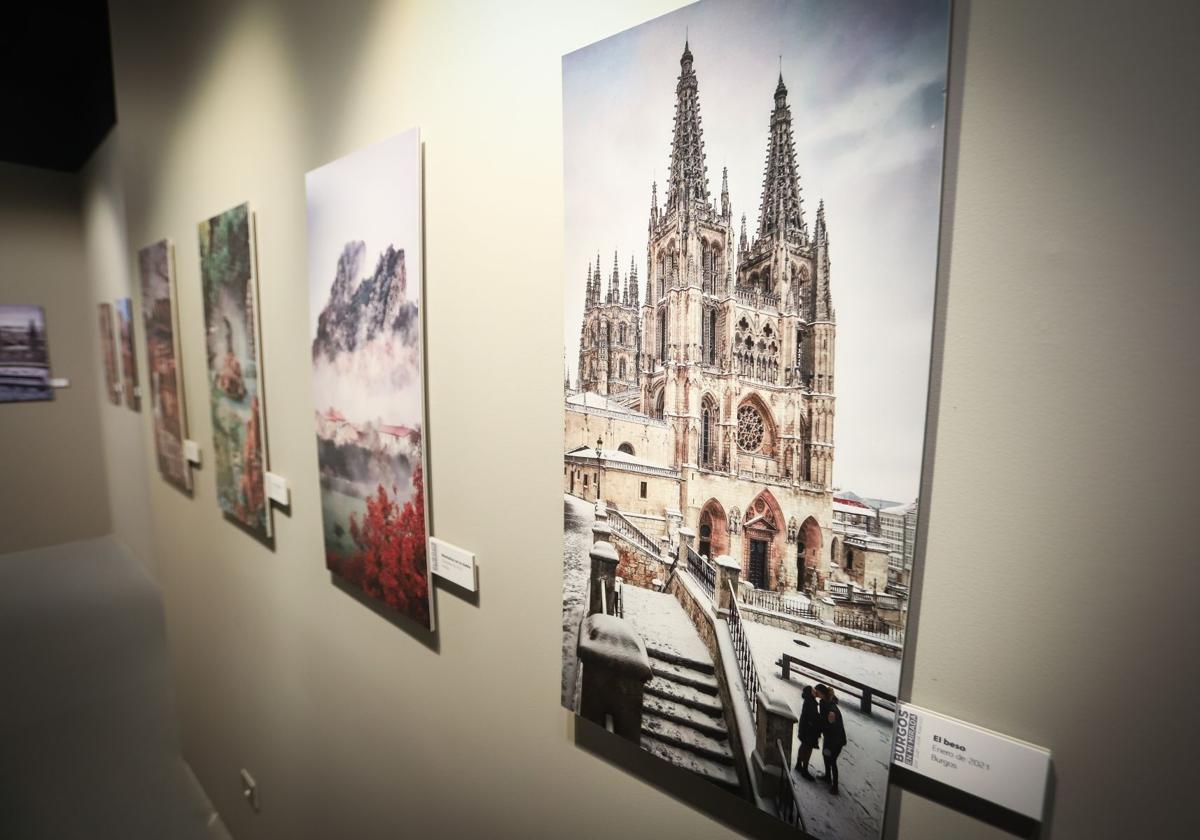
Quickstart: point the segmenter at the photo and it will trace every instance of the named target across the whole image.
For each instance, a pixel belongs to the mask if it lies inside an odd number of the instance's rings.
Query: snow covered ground
[[[561,684],[561,703],[568,709],[575,711],[575,687],[573,683],[576,674],[578,630],[587,608],[587,578],[590,567],[588,552],[592,543],[592,530],[595,510],[594,504],[564,493],[563,627],[563,668]]]
[[[810,833],[821,840],[876,840],[880,833],[885,805],[893,714],[877,705],[870,716],[860,712],[858,697],[840,695],[848,742],[839,759],[840,796],[833,796],[822,782],[808,782],[792,772],[801,798],[800,806]],[[817,682],[809,676],[795,674],[785,683],[775,662],[785,652],[892,694],[897,692],[901,661],[778,628],[747,621],[743,623],[762,684],[800,713],[803,685]],[[815,751],[809,767],[815,776],[823,766],[819,755]],[[793,763],[799,747],[795,741],[792,751]],[[795,643],[800,638],[808,647]]]
[[[833,796],[823,783],[806,781],[793,774],[801,799],[800,805],[810,833],[820,840],[878,840],[885,804],[893,717],[891,712],[877,705],[870,716],[860,712],[858,698],[843,694],[840,699],[849,741],[839,758],[840,796]],[[775,661],[785,652],[895,695],[899,682],[901,661],[747,620],[743,625],[763,684],[799,714],[802,686],[816,681],[806,675],[795,674],[785,683]],[[579,626],[586,611],[587,580],[595,505],[564,494],[563,653],[562,697],[564,705],[574,711],[575,687],[569,684],[577,673],[576,645]],[[661,650],[701,662],[712,661],[690,621],[672,596],[628,586],[623,591],[625,616],[649,644]],[[815,752],[809,768],[816,774],[822,770],[820,755]],[[793,761],[799,746],[794,742],[792,751]]]
[[[627,585],[622,588],[624,618],[628,619],[649,648],[695,662],[712,665],[712,658],[697,632],[693,623],[673,595]]]

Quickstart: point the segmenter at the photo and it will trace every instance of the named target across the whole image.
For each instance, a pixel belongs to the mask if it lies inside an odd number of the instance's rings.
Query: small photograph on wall
[[[563,60],[565,217],[564,550],[562,704],[670,763],[823,840],[867,840],[881,836],[917,533],[940,212],[949,11],[945,0],[831,3],[815,0],[705,0],[569,54]]]
[[[267,465],[264,406],[262,388],[254,220],[248,204],[241,204],[199,224],[200,264],[205,316],[208,381],[213,430],[213,456],[219,505],[225,514],[260,538],[269,539],[272,533],[271,513],[264,482]]]
[[[326,565],[330,571],[374,599],[428,629],[433,629],[431,581],[426,558],[427,539],[424,376],[422,318],[420,134],[414,129],[311,171],[306,176],[308,217],[310,326],[316,437],[319,461]]]
[[[125,401],[127,406],[134,411],[141,411],[141,400],[134,340],[134,329],[132,315],[132,302],[130,298],[122,298],[115,301],[115,306],[118,324],[118,331],[122,373],[124,381]]]
[[[187,428],[178,335],[178,319],[175,300],[174,257],[171,242],[163,239],[138,251],[138,263],[143,321],[156,455],[159,470],[165,480],[186,493],[192,490],[191,469],[184,450]]]
[[[49,362],[44,311],[40,306],[20,305],[0,305],[0,403],[53,400],[53,391],[49,382]]]
[[[99,316],[101,347],[103,361],[106,390],[110,402],[115,405],[121,405],[121,388],[117,365],[117,352],[114,335],[112,305],[102,302],[99,306]]]

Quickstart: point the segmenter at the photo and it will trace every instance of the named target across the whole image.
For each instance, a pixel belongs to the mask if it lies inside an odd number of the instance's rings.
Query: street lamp
[[[601,479],[602,465],[601,461],[602,453],[602,437],[598,437],[596,443],[597,469],[596,485],[597,501],[602,501],[601,486]]]

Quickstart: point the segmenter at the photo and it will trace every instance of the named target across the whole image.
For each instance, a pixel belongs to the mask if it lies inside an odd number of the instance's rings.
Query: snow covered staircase
[[[717,682],[712,662],[687,657],[654,645],[651,640],[646,640],[654,677],[646,684],[643,706],[642,748],[677,766],[698,774],[736,793],[740,791]]]

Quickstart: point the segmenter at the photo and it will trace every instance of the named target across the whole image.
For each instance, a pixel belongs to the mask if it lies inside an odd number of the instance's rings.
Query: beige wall
[[[56,390],[53,401],[0,404],[0,553],[98,536],[110,531],[109,500],[100,427],[101,400],[98,314],[88,293],[77,180],[74,176],[0,163],[0,304],[34,304],[45,308],[51,376],[70,379],[70,388]]]
[[[148,475],[186,755],[239,840],[385,836],[718,837],[735,828],[767,832],[771,824],[634,754],[612,764],[572,744],[572,718],[558,707],[562,448],[560,55],[678,5],[673,0],[605,3],[262,3],[112,4],[129,248],[169,235],[176,240],[191,434],[210,452],[195,223],[244,199],[257,210],[269,443],[273,468],[292,480],[293,515],[277,515],[274,552],[221,519],[210,469],[199,470],[192,501]],[[1196,108],[1180,86],[1196,72],[1182,4],[1152,20],[1116,2],[958,4],[941,336],[937,343],[938,451],[921,503],[929,536],[919,633],[910,651],[913,700],[1052,747],[1056,755],[1055,837],[1171,836],[1171,807],[1186,800],[1186,692],[1172,691],[1164,650],[1187,638],[1197,575],[1188,512],[1196,496],[1194,414],[1196,293],[1191,249],[1196,167],[1169,163],[1195,147]],[[439,638],[429,647],[334,588],[323,566],[309,385],[303,172],[415,124],[424,137],[431,481],[435,533],[479,552],[481,593],[477,602],[438,592]],[[999,833],[910,796],[890,819],[902,837],[993,837]],[[238,767],[248,767],[261,784],[263,811],[255,816],[239,796]],[[1120,706],[1150,695],[1155,709],[1122,738]],[[1163,743],[1159,776],[1139,776],[1134,750]],[[641,782],[626,765],[650,774],[675,796]],[[1172,567],[1169,589],[1146,577]]]

